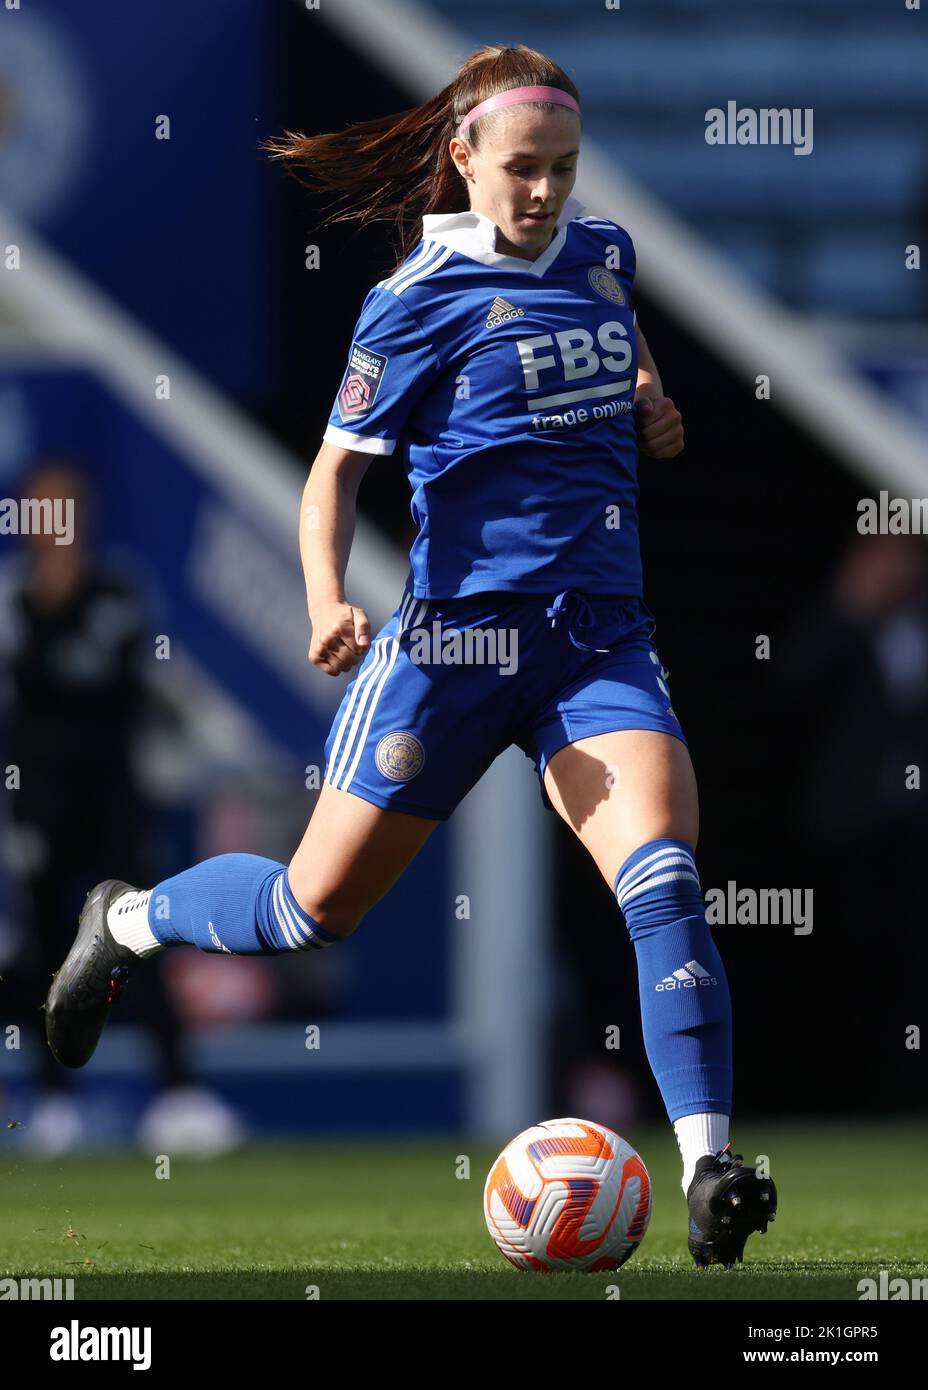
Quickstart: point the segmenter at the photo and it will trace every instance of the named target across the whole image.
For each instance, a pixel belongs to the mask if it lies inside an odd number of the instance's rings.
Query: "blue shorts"
[[[506,592],[480,593],[452,599],[414,599],[407,584],[401,603],[377,636],[346,690],[325,745],[325,781],[379,806],[445,821],[500,753],[515,742],[534,763],[546,807],[551,807],[542,783],[547,762],[564,746],[592,735],[623,729],[647,729],[668,733],[687,743],[671,704],[666,672],[651,641],[656,620],[641,598],[584,594],[572,588],[550,596]]]

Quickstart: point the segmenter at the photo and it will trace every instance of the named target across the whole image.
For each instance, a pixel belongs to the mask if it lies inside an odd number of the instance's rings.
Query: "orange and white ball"
[[[523,1131],[506,1146],[490,1170],[484,1190],[484,1212],[488,1228],[501,1253],[520,1269],[602,1271],[618,1269],[634,1252],[645,1234],[650,1217],[650,1178],[641,1156],[620,1135],[597,1123],[573,1118],[548,1120]]]

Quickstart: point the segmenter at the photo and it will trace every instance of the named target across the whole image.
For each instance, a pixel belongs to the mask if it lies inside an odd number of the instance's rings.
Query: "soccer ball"
[[[561,1118],[534,1125],[516,1136],[504,1149],[490,1170],[484,1189],[484,1213],[489,1232],[503,1255],[519,1269],[603,1271],[617,1269],[636,1251],[650,1220],[650,1179],[642,1158],[622,1137],[602,1125],[574,1118]]]

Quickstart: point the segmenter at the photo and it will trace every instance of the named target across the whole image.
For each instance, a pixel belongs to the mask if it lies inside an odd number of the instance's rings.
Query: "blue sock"
[[[692,849],[682,840],[661,837],[638,848],[627,859],[616,876],[615,893],[636,951],[643,1034],[647,1055],[671,1122],[687,1114],[707,1112],[731,1115],[732,1092],[732,1030],[730,997],[726,973],[708,925]]]
[[[210,858],[162,882],[153,889],[148,906],[149,927],[157,939],[166,945],[189,943],[204,951],[249,955],[320,949],[342,939],[320,927],[298,904],[289,885],[286,866],[269,858],[243,853],[229,853]]]

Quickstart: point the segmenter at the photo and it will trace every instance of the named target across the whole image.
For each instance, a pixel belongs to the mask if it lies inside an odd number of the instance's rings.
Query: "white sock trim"
[[[151,930],[148,920],[148,906],[153,890],[121,893],[111,904],[107,912],[107,925],[112,935],[117,942],[131,950],[142,959],[164,948],[164,943],[160,942]]]
[[[681,1185],[685,1197],[693,1177],[698,1159],[705,1155],[713,1155],[729,1143],[729,1129],[730,1119],[729,1115],[707,1112],[701,1112],[684,1116],[675,1121],[673,1125],[684,1167]]]

